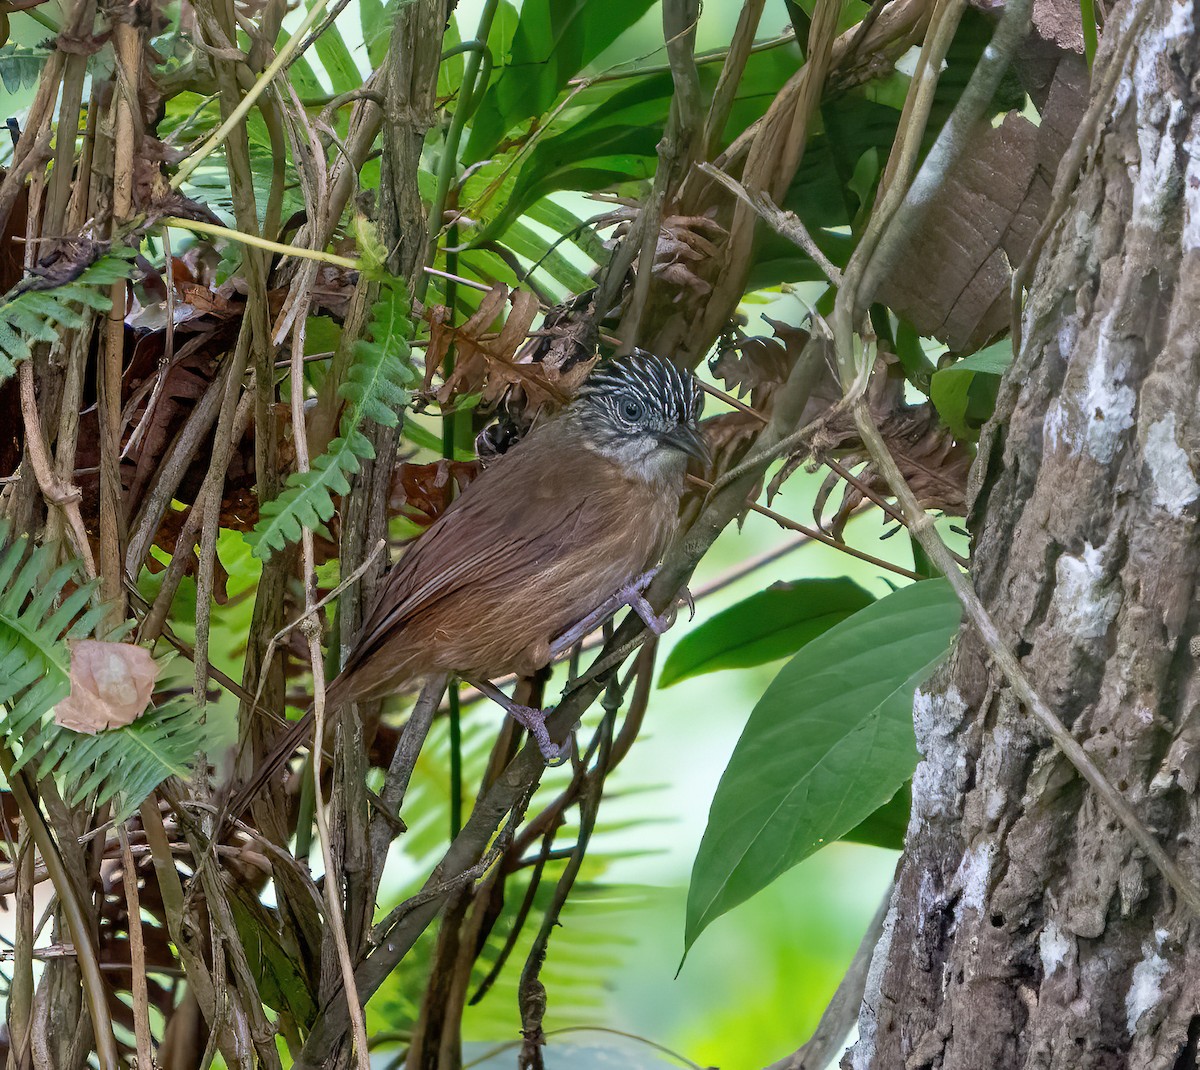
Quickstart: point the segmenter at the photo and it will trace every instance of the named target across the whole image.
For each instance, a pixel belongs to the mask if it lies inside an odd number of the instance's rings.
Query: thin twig
[[[702,133],[703,116],[701,110],[699,78],[694,58],[695,34],[700,7],[699,0],[662,0],[662,19],[674,90],[667,125],[658,147],[658,160],[650,193],[637,215],[636,221],[622,244],[637,252],[637,272],[619,332],[627,349],[640,341],[642,319],[649,296],[663,219],[668,201],[675,193],[694,159]],[[606,297],[615,281],[620,281],[611,269],[601,288]],[[603,319],[608,311],[598,299],[596,319]]]
[[[370,829],[372,856],[378,860],[372,873],[373,894],[377,894],[388,846],[395,837],[404,800],[416,763],[448,682],[448,677],[438,676],[426,682],[403,728],[400,739],[393,753],[380,795],[380,804]]]
[[[232,228],[220,226],[203,221],[170,216],[161,220],[163,225],[220,238],[225,238],[249,246],[284,256],[315,261],[354,270],[361,269],[358,260],[310,248],[277,242]]]
[[[309,608],[299,617],[287,624],[273,635],[269,641],[262,659],[264,663],[269,663],[280,640],[310,617],[333,601],[351,585],[357,582],[373,563],[375,559],[386,547],[386,541],[379,540],[360,565],[331,591]],[[265,679],[260,679],[256,693],[249,698],[253,705],[258,706]]]
[[[825,255],[818,247],[800,218],[792,212],[779,208],[767,193],[762,191],[751,192],[725,172],[708,163],[699,163],[697,169],[715,180],[750,208],[780,235],[796,243],[820,269],[830,283],[836,287],[841,285],[842,273]]]
[[[443,216],[450,189],[457,172],[459,147],[463,130],[468,119],[478,105],[490,77],[491,56],[486,43],[490,34],[491,26],[499,4],[498,0],[485,0],[479,19],[475,38],[483,47],[470,50],[465,63],[458,102],[445,136],[437,178],[437,183],[429,216],[427,245],[424,259],[431,264],[435,261],[438,238],[443,228]],[[417,280],[413,295],[414,301],[423,303],[430,275],[424,272]],[[481,72],[481,64],[486,63]]]
[[[698,379],[696,381],[704,393],[716,398],[733,408],[757,420],[764,425],[768,422],[768,418],[752,407],[746,404],[730,394]]]
[[[315,561],[312,531],[306,524],[302,530],[302,551],[305,611],[300,627],[307,640],[313,680],[314,742],[311,765],[314,790],[314,809],[326,878],[323,883],[326,905],[326,919],[334,939],[353,1035],[356,1060],[359,1070],[370,1070],[369,1049],[362,1003],[358,995],[346,932],[340,893],[341,881],[337,879],[327,805],[322,792],[322,743],[324,736],[326,701],[324,662],[321,646],[321,631],[317,605],[313,597],[315,582]],[[306,315],[297,315],[293,326],[291,390],[292,418],[297,470],[302,473],[309,471],[310,463],[306,431],[303,362]],[[363,571],[370,564],[369,560],[362,565]]]
[[[810,539],[822,543],[858,559],[910,579],[917,580],[922,578],[919,574],[855,548],[817,529],[806,526],[766,507],[750,501],[747,506],[750,510],[771,519],[782,527],[802,533]],[[689,475],[688,480],[694,485],[711,492],[715,489],[714,485],[700,478]]]
[[[127,906],[127,930],[129,939],[131,976],[130,989],[132,996],[138,1068],[153,1067],[152,1038],[149,1014],[144,937],[138,888],[138,874],[125,825],[122,821],[116,826],[121,847],[123,885]]]
[[[742,7],[731,44],[722,66],[705,121],[697,158],[704,160],[711,159],[717,152],[725,131],[750,54],[755,50],[754,40],[766,0],[746,0]],[[694,58],[697,65],[703,61],[700,55]],[[789,40],[794,40],[794,32],[787,35]]]
[[[300,46],[305,40],[307,32],[320,16],[329,0],[314,0],[303,19],[277,53],[274,59],[262,73],[255,83],[242,97],[238,105],[202,145],[181,162],[170,182],[171,189],[178,190],[192,173],[225,139],[244,119],[260,96],[270,85],[277,74],[300,53]]]
[[[961,157],[992,101],[996,91],[1018,48],[1029,32],[1033,0],[1008,0],[988,46],[984,51],[966,87],[923,161],[894,216],[889,222],[863,271],[854,315],[861,315],[866,307],[864,300],[872,298],[881,281],[897,269],[900,259],[907,254],[910,238],[933,205],[955,161]]]
[[[97,577],[97,569],[81,516],[79,504],[82,496],[78,488],[58,478],[50,463],[38,412],[33,367],[29,361],[22,361],[18,367],[21,408],[25,434],[25,447],[38,484],[47,502],[60,508],[67,520],[73,543],[90,579]]]
[[[103,979],[92,934],[90,916],[79,896],[37,803],[28,791],[24,775],[13,773],[13,759],[7,745],[0,744],[0,765],[12,795],[46,865],[50,869],[51,877],[72,942],[76,948],[80,978],[94,1033],[96,1054],[101,1070],[118,1070],[120,1064],[107,1001],[107,986]]]
[[[865,392],[872,364],[868,360],[856,361],[852,340],[861,302],[860,287],[884,232],[902,204],[920,151],[925,130],[934,101],[941,67],[966,5],[966,0],[938,0],[918,60],[902,112],[896,138],[882,176],[875,206],[847,267],[831,319],[834,333],[834,352],[847,401],[853,401]],[[854,300],[845,300],[848,293]]]
[[[486,293],[491,291],[492,287],[473,280],[467,279],[462,276],[428,266],[423,266],[422,271],[427,275],[437,276],[443,278],[453,281],[458,284]]]
[[[899,510],[847,469],[831,457],[826,456],[821,459],[823,463],[840,478],[858,491],[895,521],[904,526],[905,518]]]

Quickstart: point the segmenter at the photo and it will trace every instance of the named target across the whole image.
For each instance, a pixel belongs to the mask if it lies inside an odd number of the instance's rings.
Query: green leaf
[[[314,47],[317,55],[329,78],[333,92],[337,94],[348,92],[357,88],[362,84],[363,78],[335,24],[331,23],[315,38]]]
[[[383,0],[359,0],[360,27],[370,66],[375,68],[381,65],[386,55],[395,9],[395,0],[385,6]],[[443,50],[459,42],[455,18],[451,15],[443,40]],[[446,95],[442,87],[442,69],[455,62],[451,59],[440,66],[438,96]],[[461,73],[461,57],[455,57],[459,61],[457,67]]]
[[[312,982],[303,969],[305,958],[290,927],[280,925],[277,919],[247,888],[245,884],[239,882],[228,899],[239,936],[246,952],[247,963],[254,978],[263,1003],[274,1010],[289,1013],[296,1022],[306,1027],[311,1026],[317,1011]]]
[[[12,538],[8,524],[0,522],[0,727],[0,733],[19,754],[14,771],[36,761],[39,778],[53,773],[69,789],[63,793],[73,803],[94,792],[96,806],[115,799],[115,819],[124,820],[168,775],[189,776],[195,752],[206,747],[207,727],[187,695],[169,700],[126,726],[86,735],[56,725],[47,715],[70,691],[70,653],[67,640],[99,637],[105,607],[94,600],[95,582],[83,582],[77,560],[54,568],[57,552],[53,546],[34,547],[26,537]]]
[[[507,228],[504,238],[504,245],[513,252],[529,261],[531,269],[535,264],[537,269],[544,272],[568,293],[579,294],[595,287],[595,281],[572,263],[559,250],[559,244],[545,238],[523,223],[516,221]]]
[[[947,580],[928,580],[903,588],[866,607],[809,643],[781,671],[755,706],[718,787],[692,874],[685,925],[685,948],[690,947],[706,926],[829,842],[839,839],[886,802],[911,775],[917,760],[912,723],[913,692],[946,652],[960,621],[960,608]]]
[[[49,54],[45,49],[28,47],[10,42],[0,47],[0,83],[6,92],[14,95],[24,88],[36,85]]]
[[[38,774],[42,777],[52,770],[72,789],[68,797],[73,806],[94,792],[96,806],[114,799],[114,819],[120,821],[131,815],[151,792],[168,777],[190,778],[196,753],[207,749],[210,726],[199,713],[189,694],[175,697],[150,710],[128,725],[87,735],[51,724],[44,734],[46,746]]]
[[[842,837],[845,841],[894,850],[903,849],[911,808],[911,781],[906,781],[899,791],[890,799]]]
[[[4,709],[0,732],[14,740],[39,724],[45,713],[69,693],[69,652],[64,641],[78,615],[90,599],[96,584],[83,584],[82,592],[66,593],[67,583],[79,579],[74,565],[54,569],[55,551],[50,547],[33,547],[25,537],[12,538],[8,522],[0,522],[0,704]],[[54,604],[62,596],[62,606]]]
[[[569,81],[649,10],[652,0],[606,0],[605,4],[590,0],[525,0],[513,38],[509,62],[499,68],[471,120],[471,133],[464,152],[464,161],[471,164],[489,156],[505,134],[529,119],[546,113]]]
[[[939,414],[959,441],[975,441],[978,437],[979,429],[993,411],[1000,378],[1012,362],[1011,340],[1002,340],[935,372],[931,379],[930,396]]]
[[[896,353],[905,372],[906,378],[927,393],[929,389],[929,382],[936,369],[926,352],[916,329],[907,320],[901,319],[897,328],[895,338]]]
[[[136,249],[116,247],[85,267],[74,278],[56,285],[47,285],[45,280],[38,277],[27,277],[0,299],[0,383],[15,374],[16,364],[29,357],[31,345],[39,341],[52,342],[58,337],[60,327],[80,327],[85,322],[75,306],[82,306],[105,313],[112,306],[108,289],[115,283],[127,279],[132,272]]]
[[[807,579],[789,583],[778,583],[722,611],[685,635],[668,656],[660,678],[660,687],[665,687],[693,676],[722,669],[755,666],[790,655],[838,623],[874,601],[873,595],[845,577],[834,579]]]

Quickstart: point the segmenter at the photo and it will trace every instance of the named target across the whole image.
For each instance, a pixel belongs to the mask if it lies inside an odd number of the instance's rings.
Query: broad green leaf
[[[45,49],[28,47],[10,42],[0,46],[0,84],[7,93],[15,94],[27,87],[35,85],[44,67],[49,54]]]
[[[693,676],[722,669],[754,666],[791,655],[839,622],[874,602],[873,595],[845,577],[834,579],[807,579],[789,583],[778,583],[726,609],[687,633],[669,654],[660,677],[660,688]]]
[[[358,0],[360,27],[370,66],[375,68],[381,65],[386,55],[395,9],[395,3],[385,5],[384,0]],[[443,50],[458,43],[456,21],[452,15],[443,38]],[[456,64],[461,76],[461,55],[441,64],[442,68]],[[439,68],[438,96],[444,95],[441,80],[442,72]]]
[[[568,241],[576,245],[593,261],[598,264],[605,262],[606,254],[602,240],[590,224],[581,220],[548,197],[530,206],[524,214],[532,221],[549,227],[556,233],[568,236]]]
[[[902,850],[911,810],[911,781],[907,781],[895,795],[842,837],[843,841],[852,842],[894,850]]]
[[[895,333],[895,344],[896,352],[908,380],[928,393],[929,382],[936,369],[925,350],[918,332],[907,320],[901,319]]]
[[[246,953],[247,964],[256,982],[263,1003],[274,1010],[288,1013],[301,1025],[310,1027],[317,1010],[312,991],[313,984],[302,968],[304,957],[296,943],[293,930],[289,927],[280,928],[270,913],[242,884],[228,898],[238,933]]]
[[[930,385],[930,396],[939,414],[960,441],[973,441],[978,438],[979,429],[993,411],[1000,377],[1012,362],[1011,341],[1001,340],[934,373]]]
[[[506,229],[503,244],[512,252],[529,261],[530,269],[534,268],[546,274],[567,293],[578,294],[594,288],[595,282],[559,251],[559,246],[519,221],[515,221]]]
[[[524,0],[513,38],[508,63],[499,68],[471,120],[471,133],[463,156],[467,163],[477,162],[489,155],[508,131],[548,110],[567,83],[650,8],[652,0],[607,0],[603,3],[586,0]]]
[[[348,92],[357,88],[362,84],[363,78],[335,24],[331,23],[315,38],[314,47],[318,57],[329,78],[334,93],[338,94]]]
[[[685,948],[690,946],[707,925],[829,842],[839,839],[890,799],[911,775],[917,760],[912,723],[913,692],[946,652],[960,621],[960,608],[947,580],[928,580],[903,588],[868,606],[810,642],[781,671],[755,706],[718,787],[692,874],[685,925]]]

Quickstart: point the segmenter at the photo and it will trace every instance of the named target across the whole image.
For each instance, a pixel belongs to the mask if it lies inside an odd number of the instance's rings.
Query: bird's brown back
[[[513,671],[529,673],[547,663],[551,642],[659,559],[677,524],[682,477],[651,483],[629,478],[614,462],[580,444],[579,436],[560,419],[539,427],[470,486],[444,515],[418,539],[388,574],[356,647],[330,691],[330,702],[355,701],[390,693],[433,673],[451,671],[490,679]]]

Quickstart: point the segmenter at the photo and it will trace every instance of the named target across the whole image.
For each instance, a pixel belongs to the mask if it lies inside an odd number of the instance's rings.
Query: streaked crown
[[[665,431],[679,425],[694,424],[702,411],[703,393],[692,374],[681,370],[669,361],[645,350],[636,349],[630,357],[605,359],[597,364],[581,387],[578,397],[597,415],[604,417],[614,430],[632,434],[644,430]]]
[[[623,463],[648,479],[672,472],[686,454],[704,461],[707,451],[696,424],[703,406],[703,393],[693,375],[676,367],[670,361],[643,350],[635,350],[631,356],[603,360],[592,370],[571,407],[578,418],[589,445]]]

